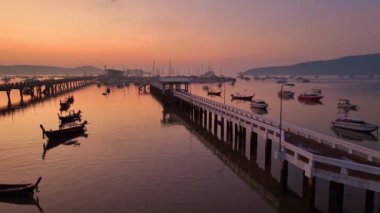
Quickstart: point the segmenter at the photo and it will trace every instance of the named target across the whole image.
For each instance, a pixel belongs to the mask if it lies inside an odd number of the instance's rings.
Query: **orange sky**
[[[101,67],[105,64],[116,68],[131,67],[150,69],[153,59],[160,66],[167,66],[169,59],[182,70],[197,70],[210,64],[218,70],[232,73],[258,66],[288,64],[314,59],[325,59],[349,55],[380,52],[380,0],[344,0],[328,1],[306,0],[239,0],[235,1],[227,0],[141,0],[137,1],[127,0],[67,0],[63,1],[35,0],[0,0],[0,64],[32,64],[66,66],[92,65]]]

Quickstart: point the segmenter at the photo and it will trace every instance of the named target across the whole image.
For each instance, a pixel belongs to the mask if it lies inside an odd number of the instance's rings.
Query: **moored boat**
[[[241,100],[248,101],[252,101],[253,96],[254,98],[254,94],[252,95],[242,95],[238,93],[234,94],[236,95],[232,94],[231,93],[232,100]]]
[[[82,123],[77,124],[75,123],[71,125],[64,126],[61,128],[57,130],[52,130],[46,131],[43,126],[44,125],[40,125],[44,135],[45,135],[49,138],[47,139],[53,139],[69,137],[76,134],[83,133],[86,129],[87,120]]]
[[[324,96],[323,97],[321,89],[312,89],[311,92],[307,93],[305,92],[301,93],[298,97],[299,100],[316,101],[320,101]]]
[[[379,126],[374,124],[371,124],[359,119],[350,117],[343,117],[341,118],[337,118],[336,120],[331,122],[332,126],[341,128],[348,129],[356,131],[367,132],[372,132],[376,130],[378,130]]]
[[[0,196],[24,196],[31,195],[36,191],[38,190],[38,186],[42,178],[43,177],[39,177],[36,183],[16,184],[0,184]]]
[[[269,106],[268,105],[264,100],[254,99],[253,99],[251,103],[251,108],[265,109]]]
[[[220,96],[222,91],[216,91],[208,90],[207,93],[209,96]]]

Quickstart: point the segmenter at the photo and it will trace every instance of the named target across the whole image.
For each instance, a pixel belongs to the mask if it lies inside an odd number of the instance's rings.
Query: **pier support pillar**
[[[329,194],[329,202],[328,206],[329,212],[339,213],[343,212],[343,204],[344,188],[344,184],[335,182],[334,181],[330,181]]]
[[[234,127],[235,127],[234,130],[234,147],[233,145],[234,149],[235,150],[236,150],[238,146],[237,147],[238,141],[239,131],[238,126],[235,122]]]
[[[19,89],[20,97],[20,102],[23,103],[23,93],[22,89]]]
[[[271,167],[271,163],[272,155],[271,157],[272,151],[272,140],[268,139],[266,139],[265,148],[265,171],[271,172],[270,171]]]
[[[8,100],[8,105],[11,105],[11,97],[10,96],[11,90],[6,90],[6,92]]]
[[[224,138],[224,118],[222,115],[221,119],[220,124],[221,129],[220,127],[221,131],[221,141],[225,142],[223,141],[225,141]]]
[[[217,137],[218,137],[218,116],[216,113],[214,116],[214,136]]]
[[[209,120],[209,125],[208,130],[211,134],[212,130],[212,112],[209,112],[209,118],[208,116]]]

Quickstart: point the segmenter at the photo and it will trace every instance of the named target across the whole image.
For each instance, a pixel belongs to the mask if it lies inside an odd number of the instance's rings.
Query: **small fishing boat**
[[[84,123],[74,123],[71,125],[66,125],[61,128],[57,130],[52,130],[46,131],[43,126],[44,125],[40,125],[44,135],[45,135],[49,138],[47,139],[53,139],[69,137],[72,135],[74,135],[85,132],[86,128],[87,121],[82,122]]]
[[[301,93],[298,97],[299,100],[316,101],[320,101],[324,96],[322,94],[322,90],[320,89],[312,89],[311,92],[307,93],[305,92]]]
[[[207,92],[208,96],[220,96],[222,91],[216,91],[208,90]]]
[[[342,118],[337,118],[336,120],[331,122],[332,126],[356,131],[365,132],[372,132],[376,130],[378,130],[379,126],[374,124],[371,124],[359,119],[350,117],[340,117]]]
[[[295,93],[291,91],[287,90],[283,90],[282,92],[280,91],[278,92],[278,96],[284,98],[288,98],[293,97]]]
[[[0,196],[24,196],[31,195],[35,192],[33,191],[38,191],[38,186],[42,178],[43,177],[39,177],[36,183],[16,184],[0,184]]]
[[[209,90],[209,86],[207,85],[203,85],[202,88],[204,90]]]
[[[269,106],[268,105],[264,100],[254,99],[253,99],[251,103],[251,108],[265,109]]]
[[[68,115],[64,116],[62,116],[58,114],[59,120],[60,118],[61,123],[66,123],[73,122],[79,120],[80,120],[81,116],[81,110],[80,110],[77,112],[76,112],[73,110],[71,110]]]
[[[110,93],[111,89],[110,91],[110,88],[107,88],[106,91],[108,93]]]
[[[248,101],[252,101],[253,96],[254,98],[254,94],[252,95],[242,95],[238,93],[234,94],[236,95],[232,94],[231,93],[232,100],[241,100]]]
[[[338,108],[352,110],[356,110],[358,107],[358,105],[352,104],[351,103],[349,99],[339,99],[338,106]]]

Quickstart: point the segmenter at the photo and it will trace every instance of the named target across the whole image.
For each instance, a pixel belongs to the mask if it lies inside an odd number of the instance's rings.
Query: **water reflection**
[[[41,213],[44,212],[44,211],[40,205],[39,202],[39,198],[32,195],[28,196],[0,196],[0,202],[5,203],[19,205],[35,205]]]
[[[337,127],[331,127],[331,130],[340,138],[357,141],[366,141],[364,140],[371,141],[378,141],[377,137],[370,133],[362,132],[355,131]]]
[[[78,140],[73,140],[77,138],[83,137],[87,138],[88,136],[88,134],[82,133],[75,133],[77,134],[72,134],[69,136],[65,138],[55,139],[49,139],[46,144],[44,142],[43,146],[43,150],[42,159],[45,159],[47,151],[57,147],[62,144],[67,146],[71,146],[76,147],[80,146],[80,142],[79,144]]]
[[[319,99],[318,101],[312,100],[302,100],[298,99],[298,100],[301,104],[308,105],[323,105],[323,104]]]
[[[259,115],[263,115],[268,114],[268,110],[266,109],[259,108],[253,107],[251,107],[252,111],[257,114]]]

